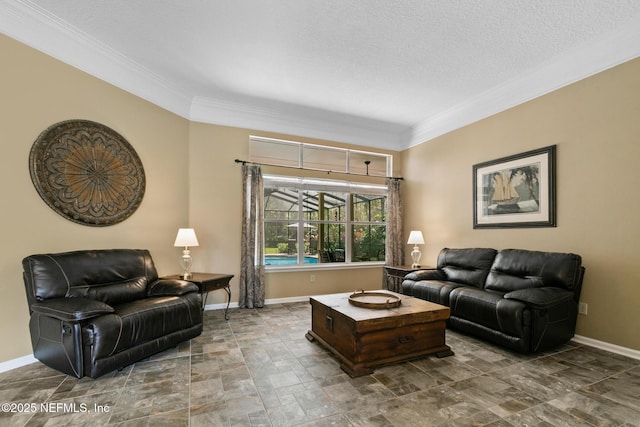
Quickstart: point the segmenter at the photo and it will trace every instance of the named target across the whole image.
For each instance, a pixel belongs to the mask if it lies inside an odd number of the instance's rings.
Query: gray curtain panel
[[[243,214],[242,227],[240,288],[239,293],[239,308],[258,308],[264,306],[265,296],[265,288],[263,254],[263,180],[260,166],[242,164],[243,180]]]
[[[402,204],[400,188],[400,179],[389,178],[387,181],[388,192],[387,199],[387,230],[385,246],[385,263],[388,265],[402,265],[404,261],[404,249],[402,215]]]

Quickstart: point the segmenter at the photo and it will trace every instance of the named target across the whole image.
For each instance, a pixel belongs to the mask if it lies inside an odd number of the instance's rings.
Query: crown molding
[[[370,147],[400,151],[425,142],[533,99],[607,69],[640,56],[640,18],[634,20],[614,33],[594,43],[588,43],[572,53],[543,65],[537,69],[506,82],[436,115],[426,118],[412,126],[406,126],[273,102],[260,106],[200,97],[192,97],[180,88],[42,9],[28,0],[3,0],[0,4],[0,31],[13,38],[44,53],[189,120],[222,125],[337,141]]]
[[[400,126],[362,118],[354,117],[308,108],[304,108],[304,114],[299,114],[300,108],[291,107],[294,111],[286,111],[282,105],[275,103],[269,106],[261,107],[251,104],[228,102],[202,97],[194,97],[190,115],[190,119],[194,121],[242,128],[329,140],[382,149],[395,150],[400,150],[400,136],[404,128]]]
[[[480,94],[441,113],[417,123],[402,135],[401,150],[426,142],[435,138],[526,102],[640,56],[640,19],[636,19],[612,34],[594,43],[586,43],[568,55],[564,55],[539,67]]]
[[[5,0],[0,3],[0,31],[12,38],[78,69],[183,117],[188,118],[190,106],[190,97],[185,96],[184,92],[171,83],[165,80],[116,51],[37,6],[27,0]]]

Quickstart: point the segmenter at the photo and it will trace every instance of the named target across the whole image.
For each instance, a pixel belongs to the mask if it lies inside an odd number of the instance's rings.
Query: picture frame
[[[556,145],[538,149],[473,165],[473,229],[494,228],[556,227],[556,184],[555,171]]]

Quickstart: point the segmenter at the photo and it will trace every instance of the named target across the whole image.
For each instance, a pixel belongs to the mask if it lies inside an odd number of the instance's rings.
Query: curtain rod
[[[281,165],[266,164],[260,163],[237,159],[234,159],[235,163],[240,163],[244,165],[269,166],[281,168],[293,169],[302,170],[324,172],[328,174],[334,173],[335,174],[340,174],[357,176],[377,178],[382,178],[398,180],[403,180],[403,177],[392,177],[374,176],[367,174],[344,172],[311,168],[298,167]]]

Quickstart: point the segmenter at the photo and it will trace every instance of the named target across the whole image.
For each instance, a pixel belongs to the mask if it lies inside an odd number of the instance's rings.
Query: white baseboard
[[[576,334],[572,340],[577,343],[586,345],[628,357],[635,359],[640,360],[640,351],[628,348],[605,342],[582,336]]]
[[[4,362],[0,362],[0,373],[12,370],[38,361],[33,355],[28,355],[14,359]]]
[[[310,296],[299,296],[295,297],[283,298],[275,299],[271,299],[265,300],[265,304],[269,305],[272,304],[281,304],[285,303],[302,302],[309,302],[309,300]]]
[[[298,296],[294,297],[283,298],[271,299],[265,299],[265,305],[270,305],[287,303],[298,302],[308,302],[310,297],[311,296]],[[214,304],[207,304],[205,307],[205,311],[212,310],[223,310],[227,307],[226,303],[218,303]],[[238,308],[238,302],[229,304],[229,308]]]
[[[572,341],[581,344],[587,345],[607,351],[635,359],[640,360],[640,351],[597,340],[579,335],[575,335]],[[33,363],[37,361],[32,354],[4,362],[0,362],[0,373],[4,372]],[[265,300],[265,304],[269,305],[296,302],[303,302],[308,301],[309,296],[300,296],[298,297],[282,298]],[[225,303],[211,304],[206,306],[204,310],[223,310],[227,307]],[[232,303],[228,308],[238,308],[238,303]]]

